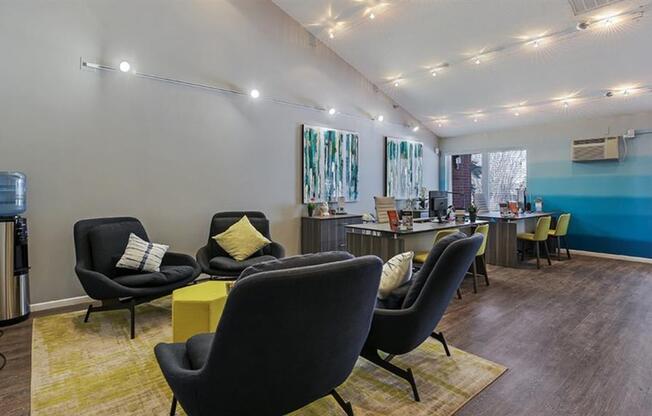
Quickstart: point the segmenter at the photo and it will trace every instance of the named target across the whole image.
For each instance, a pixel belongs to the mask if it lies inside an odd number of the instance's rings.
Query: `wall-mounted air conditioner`
[[[571,159],[575,162],[584,162],[608,160],[619,160],[620,156],[620,149],[619,147],[620,137],[602,137],[604,138],[582,139],[576,139],[572,141],[571,152]]]

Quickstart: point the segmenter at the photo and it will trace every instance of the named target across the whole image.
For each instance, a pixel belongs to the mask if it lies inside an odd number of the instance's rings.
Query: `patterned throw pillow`
[[[412,261],[414,256],[414,252],[405,252],[397,255],[393,257],[383,266],[379,290],[378,293],[378,299],[384,299],[391,294],[392,291],[411,279],[412,275]]]
[[[144,272],[159,272],[162,259],[170,246],[147,242],[131,232],[127,246],[124,253],[116,265],[117,268],[129,269]]]

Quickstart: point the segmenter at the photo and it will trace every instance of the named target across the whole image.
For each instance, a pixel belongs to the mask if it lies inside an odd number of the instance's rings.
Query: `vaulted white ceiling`
[[[490,130],[589,116],[622,114],[652,109],[652,10],[648,1],[622,1],[576,17],[568,0],[273,0],[278,5],[438,135],[449,137]],[[574,29],[582,21],[593,22],[587,30]],[[573,0],[586,3],[606,3],[608,0]],[[604,98],[606,91],[613,91],[613,98]],[[437,76],[430,75],[435,68]]]

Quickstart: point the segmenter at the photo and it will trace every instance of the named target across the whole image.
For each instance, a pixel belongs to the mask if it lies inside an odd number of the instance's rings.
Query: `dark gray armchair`
[[[394,356],[408,353],[415,349],[431,336],[443,344],[446,354],[451,355],[442,332],[435,332],[436,327],[473,261],[484,237],[479,234],[469,237],[462,233],[457,233],[446,237],[433,246],[422,268],[403,286],[396,291],[405,293],[402,303],[395,309],[376,308],[370,332],[361,355],[368,360],[402,378],[410,383],[416,401],[420,400],[416,384],[411,369],[401,369],[390,362]],[[379,350],[388,354],[387,358],[380,358]]]
[[[175,414],[177,399],[189,416],[210,415],[235,415],[276,416],[289,413],[325,396],[332,395],[349,416],[353,414],[351,405],[340,397],[335,389],[347,379],[356,363],[369,330],[383,263],[375,256],[352,258],[344,252],[338,257],[345,259],[318,265],[321,254],[311,256],[305,266],[296,267],[299,263],[296,257],[287,262],[288,269],[279,269],[285,262],[276,265],[264,264],[265,271],[255,272],[238,280],[229,295],[215,334],[202,334],[192,337],[185,343],[156,345],[155,352],[161,369],[174,394],[171,415]],[[333,254],[328,254],[326,260],[333,261]]]
[[[235,212],[224,212],[215,214],[211,221],[207,244],[196,252],[196,258],[203,272],[217,279],[232,280],[238,277],[244,269],[255,264],[284,257],[286,251],[280,244],[273,242],[248,258],[242,261],[238,261],[232,258],[212,237],[223,232],[246,215],[254,227],[269,240],[272,242],[269,229],[269,222],[263,213],[254,211],[237,211]]]
[[[76,256],[75,271],[85,291],[91,298],[101,301],[101,306],[89,305],[85,319],[86,323],[91,313],[119,309],[129,309],[131,316],[131,339],[135,337],[135,306],[169,294],[174,290],[191,282],[201,273],[200,268],[192,257],[184,254],[167,252],[163,259],[160,272],[150,273],[140,273],[136,271],[117,269],[115,266],[124,252],[131,232],[144,240],[149,241],[146,231],[138,219],[127,217],[117,217],[81,220],[74,225],[74,237]]]

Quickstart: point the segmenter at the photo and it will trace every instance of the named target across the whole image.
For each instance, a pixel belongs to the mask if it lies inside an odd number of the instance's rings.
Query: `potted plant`
[[[314,198],[313,199],[312,197],[307,205],[308,212],[308,216],[311,217],[313,216],[316,205]]]
[[[477,208],[475,204],[473,203],[472,202],[468,208],[469,218],[471,222],[475,222],[477,218]]]

